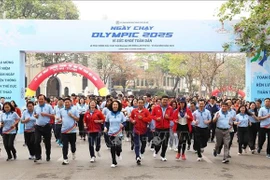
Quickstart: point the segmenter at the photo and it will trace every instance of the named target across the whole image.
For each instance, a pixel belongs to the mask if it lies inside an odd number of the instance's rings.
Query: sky
[[[77,6],[80,12],[80,19],[83,20],[147,20],[170,20],[193,19],[203,20],[214,19],[219,19],[213,16],[218,13],[218,9],[224,1],[163,1],[73,1]]]

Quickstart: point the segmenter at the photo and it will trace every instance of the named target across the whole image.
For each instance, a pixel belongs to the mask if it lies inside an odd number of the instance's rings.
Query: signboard
[[[24,105],[25,65],[24,52],[223,52],[223,43],[232,42],[231,52],[239,52],[239,48],[235,44],[234,26],[235,22],[227,22],[222,25],[219,21],[211,20],[191,20],[169,21],[105,21],[46,20],[0,20],[0,64],[1,68],[0,79],[0,96],[6,97],[9,100],[14,99],[20,107]],[[263,65],[259,64],[260,60],[247,63],[246,83],[247,95],[248,100],[253,100],[256,98],[262,98],[268,95],[269,90],[266,90],[268,86],[269,65],[269,61],[265,60],[264,55],[260,55],[264,60]]]
[[[266,52],[262,52],[257,54],[253,57],[249,57],[247,61],[246,70],[246,82],[247,99],[251,101],[255,101],[260,98],[263,102],[265,98],[270,97],[270,58],[266,56]]]

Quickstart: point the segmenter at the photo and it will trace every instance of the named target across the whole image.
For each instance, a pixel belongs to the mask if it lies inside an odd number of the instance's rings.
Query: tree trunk
[[[189,85],[189,89],[188,87],[189,91],[189,94],[193,96],[192,90],[193,88],[192,89],[192,84],[193,80],[190,78],[188,83]]]
[[[172,91],[175,93],[175,91],[177,87],[180,80],[180,77],[178,76],[177,75],[176,80],[174,87]]]
[[[209,90],[208,94],[210,98],[212,95],[212,85],[209,83],[205,84],[207,85],[207,89]]]
[[[125,95],[126,89],[126,84],[127,80],[123,79],[121,80],[121,84],[123,88],[123,92]]]

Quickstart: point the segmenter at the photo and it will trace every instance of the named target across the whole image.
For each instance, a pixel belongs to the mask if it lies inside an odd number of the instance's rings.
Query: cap
[[[187,100],[183,97],[179,99],[180,104],[181,103],[185,103],[186,101]]]

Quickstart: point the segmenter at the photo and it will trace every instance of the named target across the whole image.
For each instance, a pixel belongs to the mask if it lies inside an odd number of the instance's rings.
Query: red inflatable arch
[[[103,82],[96,73],[95,73],[88,68],[84,66],[78,64],[70,63],[59,63],[61,64],[57,64],[49,66],[34,77],[34,78],[30,83],[27,89],[25,96],[27,97],[31,97],[35,95],[35,92],[39,86],[45,79],[54,74],[62,72],[71,72],[80,74],[85,77],[89,79],[97,88],[99,92],[100,96],[104,96],[108,95],[108,90]]]
[[[221,92],[228,91],[233,91],[238,92],[239,95],[244,98],[245,96],[245,92],[244,91],[235,89],[231,87],[224,87],[222,88],[213,90],[211,94],[213,95],[211,96],[219,96],[217,95]]]

